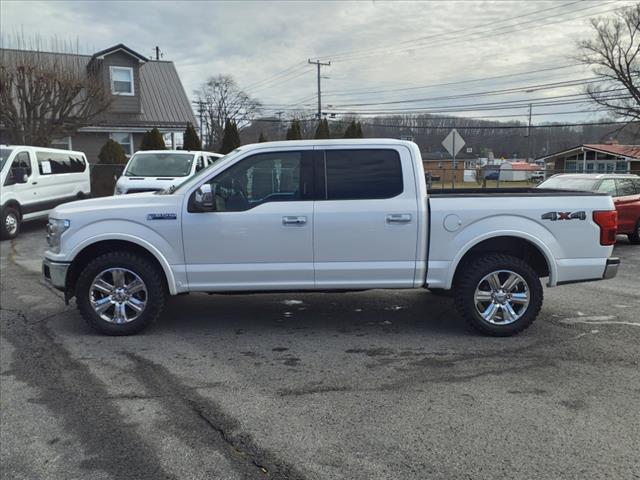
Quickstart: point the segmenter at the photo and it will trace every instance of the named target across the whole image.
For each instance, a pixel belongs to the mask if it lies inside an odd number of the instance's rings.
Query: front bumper
[[[607,260],[605,270],[603,275],[603,279],[609,279],[615,277],[617,273],[620,263],[620,259],[617,257],[612,257]]]
[[[55,262],[45,258],[43,261],[42,271],[43,269],[43,275],[46,281],[56,288],[65,292],[67,272],[70,266],[70,263]]]

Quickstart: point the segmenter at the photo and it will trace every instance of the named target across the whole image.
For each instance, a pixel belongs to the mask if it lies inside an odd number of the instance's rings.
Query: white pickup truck
[[[615,277],[620,260],[611,257],[616,233],[616,214],[611,196],[596,193],[529,189],[427,190],[420,152],[414,143],[385,139],[269,142],[241,147],[187,180],[164,191],[86,200],[58,206],[50,215],[43,272],[46,279],[65,293],[65,301],[75,296],[79,310],[89,324],[103,333],[117,335],[136,333],[160,316],[167,296],[196,292],[334,291],[424,288],[437,292],[451,290],[460,315],[483,333],[499,336],[513,335],[528,327],[538,315],[544,297],[540,278],[546,278],[549,286]]]

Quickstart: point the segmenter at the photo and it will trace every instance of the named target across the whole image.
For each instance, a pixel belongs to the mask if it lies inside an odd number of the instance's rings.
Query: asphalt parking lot
[[[45,247],[43,223],[27,225],[18,240],[1,243],[1,477],[14,479],[330,479],[621,479],[640,478],[640,248],[621,239],[614,252],[624,261],[614,280],[548,289],[540,317],[529,330],[514,338],[489,338],[474,334],[457,315],[450,300],[422,291],[375,291],[342,294],[192,295],[170,299],[164,318],[143,334],[131,337],[106,337],[95,334],[83,323],[74,305],[64,306],[61,294],[40,281],[40,260]]]

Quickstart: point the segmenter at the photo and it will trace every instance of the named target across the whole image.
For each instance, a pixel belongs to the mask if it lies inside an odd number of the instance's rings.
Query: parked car
[[[48,246],[43,263],[44,278],[65,293],[66,301],[75,296],[81,314],[90,325],[106,334],[119,335],[137,333],[160,315],[166,296],[192,292],[320,291],[423,288],[452,291],[460,314],[483,333],[499,336],[513,335],[529,327],[540,311],[543,295],[540,278],[547,277],[548,286],[615,277],[620,259],[611,258],[616,230],[616,214],[611,197],[605,194],[524,189],[441,189],[428,194],[420,151],[414,142],[384,139],[270,142],[243,146],[179,185],[160,194],[123,195],[58,206],[50,215]],[[570,221],[554,221],[569,211]]]
[[[640,176],[631,174],[557,174],[542,183],[537,188],[544,188],[570,190],[581,190],[605,193],[612,196],[618,215],[618,233],[627,235],[631,243],[640,245]]]
[[[224,155],[202,151],[169,150],[137,151],[130,159],[125,167],[123,174],[117,181],[113,195],[136,193],[163,190],[192,176],[196,173],[210,165]]]
[[[17,236],[22,222],[45,217],[51,209],[62,203],[87,197],[91,195],[90,169],[84,153],[75,151],[16,145],[2,146],[0,148],[0,228],[0,238],[9,239]]]
[[[539,171],[534,171],[531,173],[530,180],[534,182],[540,182],[544,180],[545,176],[545,172],[542,170],[537,170]]]

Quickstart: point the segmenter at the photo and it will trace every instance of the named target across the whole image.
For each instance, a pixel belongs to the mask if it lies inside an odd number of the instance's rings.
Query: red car
[[[560,189],[567,190],[583,190],[603,192],[612,196],[618,215],[618,234],[628,234],[629,241],[634,244],[640,244],[640,176],[629,174],[560,174],[552,177],[540,184],[538,188]]]

